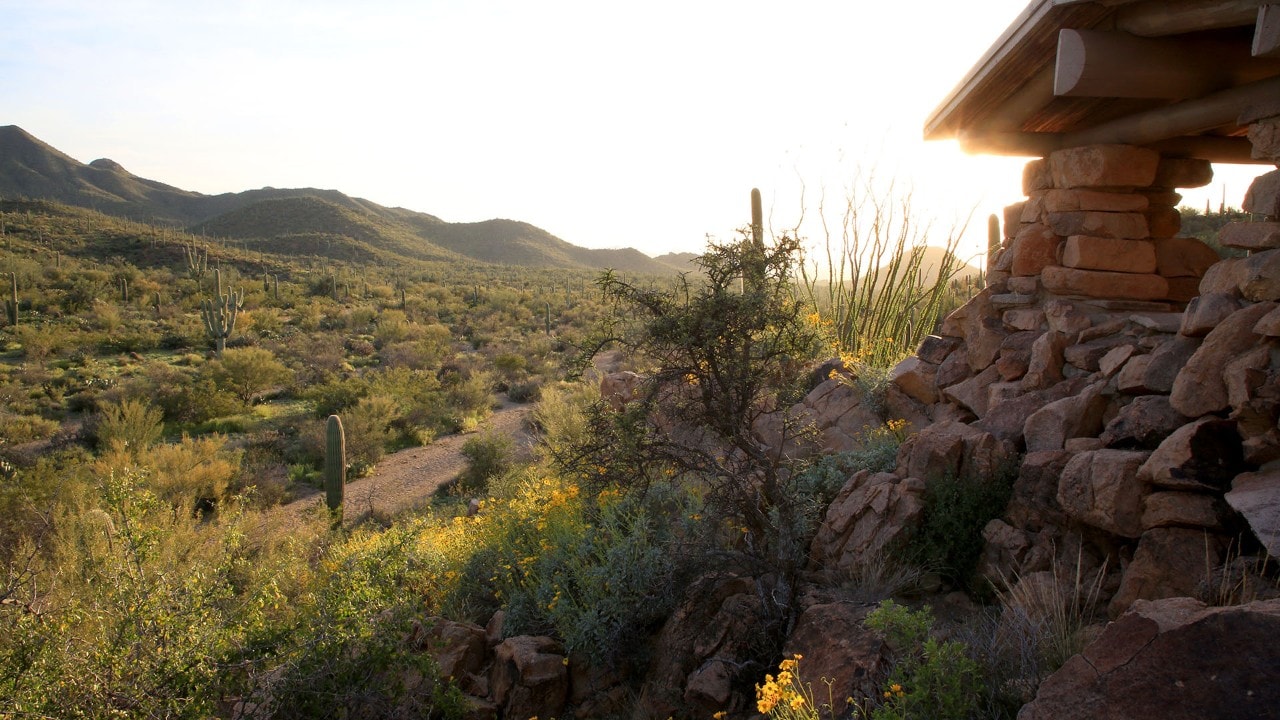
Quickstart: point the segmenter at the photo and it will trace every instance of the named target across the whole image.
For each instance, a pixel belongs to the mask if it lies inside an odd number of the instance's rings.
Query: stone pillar
[[[1255,179],[1245,196],[1242,209],[1254,216],[1254,222],[1228,224],[1220,233],[1220,243],[1225,246],[1255,252],[1280,248],[1280,169],[1264,174]],[[1252,158],[1267,160],[1280,166],[1280,102],[1270,107],[1254,109],[1242,116],[1240,122],[1248,125],[1248,136],[1252,144]]]
[[[1200,278],[1217,257],[1213,250],[1196,239],[1175,237],[1180,229],[1177,188],[1205,186],[1213,178],[1209,161],[1162,157],[1154,150],[1122,145],[1103,145],[1066,149],[1027,164],[1022,182],[1028,199],[1005,210],[1005,238],[1001,249],[989,261],[989,276],[997,294],[992,301],[1010,307],[1035,305],[1053,297],[1086,300],[1103,310],[1176,310],[1196,295]]]

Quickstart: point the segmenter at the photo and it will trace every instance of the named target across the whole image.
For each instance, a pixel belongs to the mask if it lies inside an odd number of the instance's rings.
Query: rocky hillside
[[[435,260],[467,259],[520,266],[577,269],[613,268],[627,272],[669,274],[684,268],[648,257],[633,249],[591,249],[578,247],[526,222],[491,220],[474,223],[449,223],[435,216],[401,208],[389,208],[333,190],[267,188],[215,195],[192,192],[136,176],[111,159],[99,159],[85,165],[43,142],[16,126],[0,126],[0,197],[51,200],[134,220],[182,227],[200,233],[257,241],[263,250],[315,254],[336,242],[357,247],[344,255],[366,257],[386,255]]]

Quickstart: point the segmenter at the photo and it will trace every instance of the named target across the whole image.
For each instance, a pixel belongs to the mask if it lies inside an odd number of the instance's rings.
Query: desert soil
[[[373,514],[386,517],[429,504],[432,496],[444,485],[458,476],[466,467],[467,462],[460,450],[471,434],[442,436],[427,446],[408,448],[386,456],[376,466],[371,475],[347,482],[345,502],[345,524],[352,525]],[[505,401],[481,426],[480,432],[496,432],[512,438],[517,458],[526,458],[531,454],[533,439],[527,423],[532,406]],[[299,518],[322,502],[323,492],[314,490],[279,508],[281,512]]]

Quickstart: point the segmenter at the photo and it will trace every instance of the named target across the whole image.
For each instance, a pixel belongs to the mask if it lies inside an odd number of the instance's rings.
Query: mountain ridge
[[[119,163],[106,157],[80,162],[15,125],[0,126],[0,197],[22,197],[55,201],[137,221],[175,225],[194,232],[256,241],[264,251],[299,252],[310,245],[342,237],[377,251],[415,259],[453,261],[467,260],[520,266],[577,269],[610,269],[658,274],[677,273],[682,267],[651,258],[635,249],[594,249],[576,246],[536,226],[517,220],[497,219],[455,224],[430,214],[399,207],[388,207],[332,189],[267,187],[210,196],[132,174]]]

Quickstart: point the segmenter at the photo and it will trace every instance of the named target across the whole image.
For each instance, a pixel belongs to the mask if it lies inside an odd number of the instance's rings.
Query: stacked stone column
[[[1141,309],[1158,311],[1176,309],[1196,295],[1200,278],[1218,256],[1197,239],[1176,237],[1181,225],[1176,205],[1181,198],[1175,188],[1201,187],[1212,179],[1211,165],[1205,160],[1163,158],[1155,151],[1121,144],[1065,149],[1025,166],[1023,184],[1028,200],[1005,208],[1005,241],[988,262],[990,285],[1006,291],[992,300],[1005,307],[1032,306],[1043,295],[1094,301],[1102,310]]]

